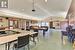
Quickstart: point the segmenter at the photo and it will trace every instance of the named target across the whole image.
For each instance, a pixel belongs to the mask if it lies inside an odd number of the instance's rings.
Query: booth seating
[[[14,44],[13,50],[14,50],[15,47],[16,49],[17,50],[22,47],[26,47],[24,46],[28,45],[28,50],[29,50],[29,35],[24,35],[26,36],[22,36],[18,37],[17,43]]]

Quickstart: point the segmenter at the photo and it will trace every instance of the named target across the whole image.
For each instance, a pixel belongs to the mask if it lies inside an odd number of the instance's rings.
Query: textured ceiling
[[[9,5],[8,6],[8,10],[14,11],[19,13],[24,14],[35,17],[41,18],[41,19],[51,16],[60,16],[65,17],[68,11],[71,1],[72,0],[48,0],[48,2],[46,2],[43,0],[34,0],[35,4],[35,6],[34,6],[36,11],[34,12],[32,12],[33,6],[32,8],[32,4],[33,0],[8,0]]]

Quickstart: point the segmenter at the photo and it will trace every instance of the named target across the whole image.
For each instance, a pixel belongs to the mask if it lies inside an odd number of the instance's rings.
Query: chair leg
[[[37,37],[38,42],[39,41],[39,37]]]
[[[29,43],[28,45],[28,50],[30,50]]]
[[[15,50],[15,47],[13,45],[13,50]]]
[[[9,41],[8,46],[8,50],[10,50],[10,45],[11,43]]]
[[[5,45],[5,50],[7,50],[7,42]]]
[[[61,34],[61,39],[63,43],[63,34]]]
[[[13,49],[14,50],[14,46]]]
[[[14,50],[20,50],[18,48],[14,48]]]
[[[35,37],[33,37],[33,41],[35,44],[36,45]]]

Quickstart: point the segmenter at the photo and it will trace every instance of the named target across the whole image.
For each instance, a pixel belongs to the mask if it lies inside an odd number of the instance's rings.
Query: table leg
[[[10,42],[8,42],[8,50],[10,50]]]
[[[63,43],[63,34],[61,34],[61,39]]]
[[[7,50],[7,42],[5,45],[5,50]]]
[[[33,37],[33,41],[35,44],[36,45],[35,37]]]
[[[43,29],[43,37],[45,37],[45,31]]]

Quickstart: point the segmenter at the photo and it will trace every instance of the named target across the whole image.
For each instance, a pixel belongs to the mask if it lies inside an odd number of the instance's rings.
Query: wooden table
[[[0,37],[0,44],[6,44],[17,39],[19,36],[24,36],[29,34],[30,35],[37,33],[38,32],[28,31],[17,29],[11,29],[13,30],[9,30],[12,31],[21,32],[19,34],[15,34],[4,36]],[[9,44],[8,46],[8,50],[9,50]],[[3,31],[2,29],[1,31]],[[5,30],[4,29],[4,31],[5,31]],[[6,49],[7,49],[7,48],[6,47]]]

